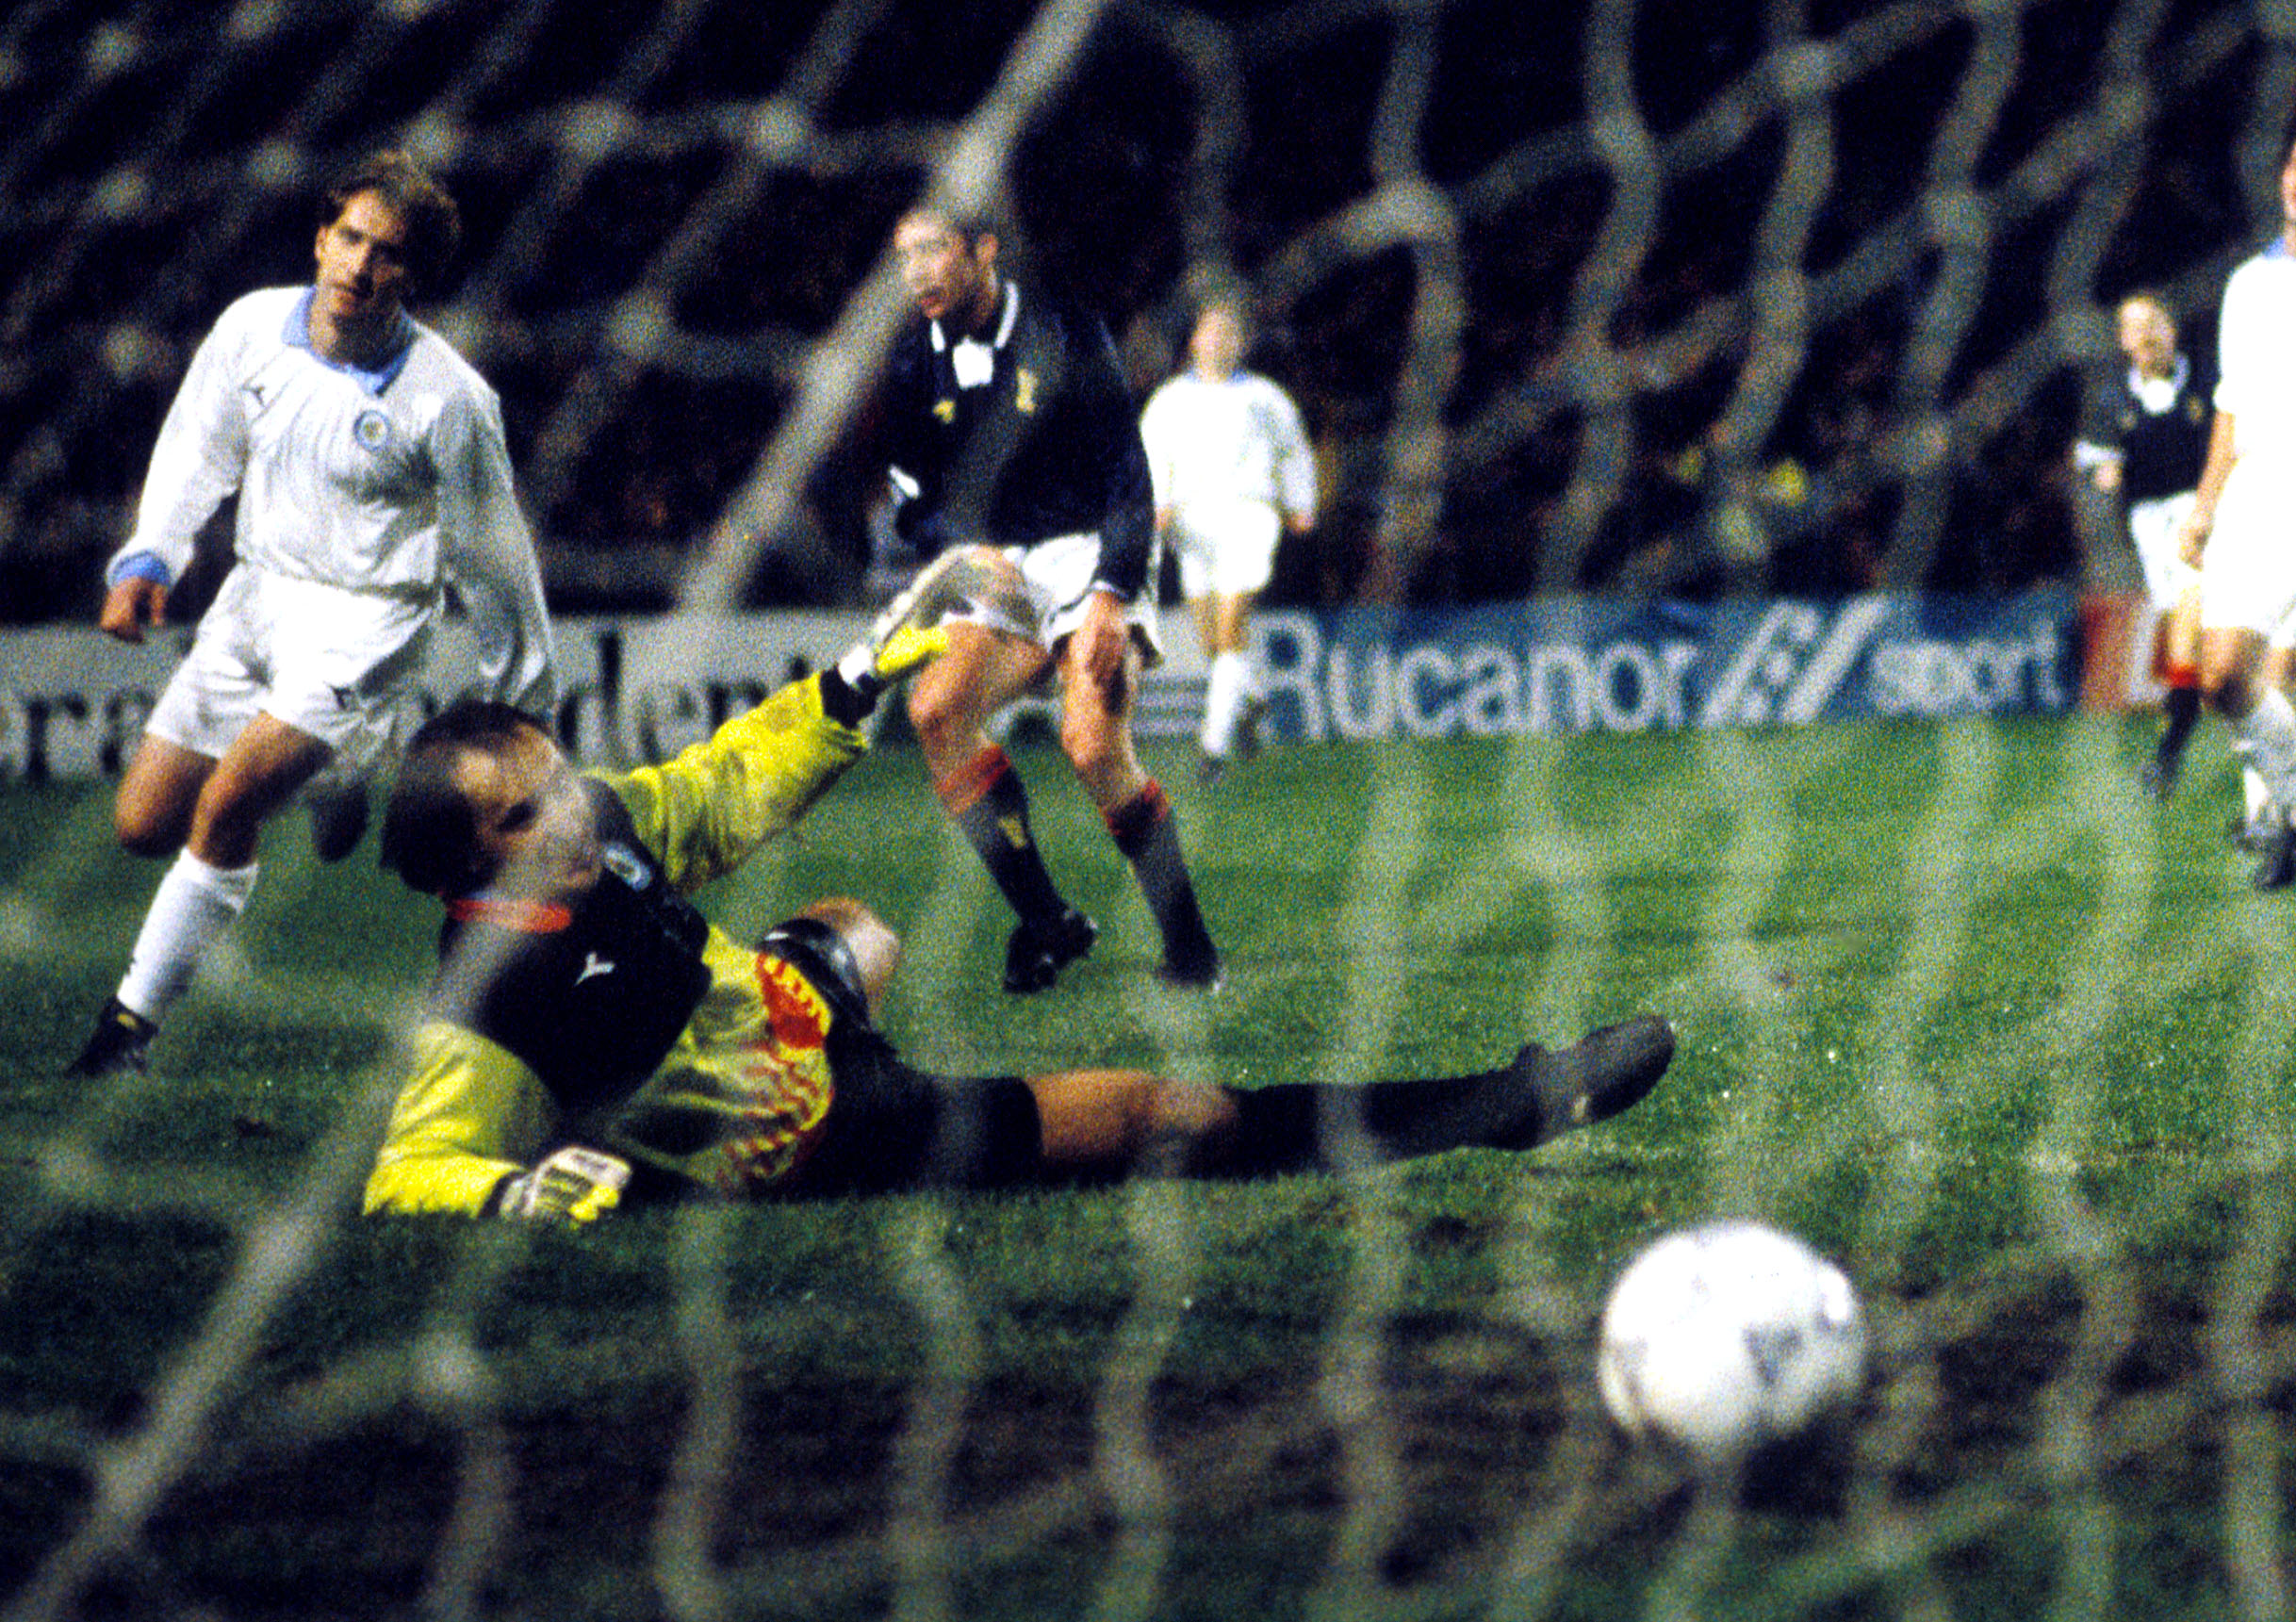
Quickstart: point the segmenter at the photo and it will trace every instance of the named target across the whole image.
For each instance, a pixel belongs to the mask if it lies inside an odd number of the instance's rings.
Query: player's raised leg
[[[1081,1071],[1026,1077],[1039,1112],[1041,1164],[1051,1172],[1149,1171],[1197,1176],[1249,1177],[1315,1170],[1348,1171],[1464,1147],[1526,1150],[1620,1114],[1650,1093],[1671,1061],[1677,1039],[1668,1021],[1647,1014],[1594,1031],[1566,1048],[1526,1045],[1505,1065],[1459,1076],[1375,1082],[1362,1087],[1307,1082],[1244,1089],[1173,1082],[1132,1071]]]

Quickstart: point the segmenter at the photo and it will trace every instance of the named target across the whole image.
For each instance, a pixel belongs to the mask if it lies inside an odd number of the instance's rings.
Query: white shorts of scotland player
[[[1214,594],[1233,596],[1262,591],[1271,581],[1282,525],[1276,508],[1265,501],[1239,500],[1224,501],[1191,501],[1174,510],[1169,532],[1173,543],[1182,596],[1191,600]]]
[[[1098,568],[1101,543],[1096,532],[1081,532],[1049,538],[1029,547],[1004,547],[1001,553],[1020,570],[1034,623],[1022,623],[998,603],[976,602],[949,613],[948,618],[975,623],[1055,648],[1084,622],[1091,587]],[[1162,653],[1152,564],[1149,586],[1125,610],[1125,618],[1148,665],[1160,664]]]
[[[2201,623],[2205,629],[2241,629],[2269,638],[2296,609],[2296,470],[2266,469],[2245,458],[2236,465],[2220,500],[2202,564]]]
[[[2130,504],[2127,515],[2128,531],[2141,567],[2148,599],[2155,609],[2164,611],[2175,606],[2184,592],[2199,581],[2200,572],[2182,559],[2179,543],[2180,526],[2195,501],[2192,492],[2186,492]]]
[[[162,694],[146,724],[146,731],[200,754],[218,759],[259,711],[325,743],[337,752],[330,774],[346,774],[371,764],[398,744],[414,681],[422,667],[436,613],[436,599],[359,592],[297,580],[242,565],[231,570],[199,626],[192,647]]]

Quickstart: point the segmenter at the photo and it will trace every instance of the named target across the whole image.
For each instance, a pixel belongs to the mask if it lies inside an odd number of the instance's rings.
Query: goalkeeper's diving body
[[[1146,1172],[1229,1177],[1353,1166],[1472,1145],[1524,1150],[1627,1108],[1652,1089],[1673,1055],[1672,1027],[1646,1014],[1554,1052],[1533,1045],[1482,1074],[1346,1087],[1297,1083],[1244,1089],[1178,1083],[1123,1069],[968,1079],[931,1074],[903,1062],[873,1020],[900,952],[896,936],[861,902],[816,902],[749,947],[737,943],[684,898],[792,824],[867,746],[861,726],[882,689],[933,657],[946,637],[901,601],[838,665],[792,683],[665,763],[627,773],[576,773],[545,730],[509,706],[469,700],[442,712],[413,737],[385,818],[382,859],[412,887],[446,900],[441,965],[365,1200],[369,1213],[432,1212],[582,1221],[628,1201],[697,1194],[746,1197],[1004,1187]]]

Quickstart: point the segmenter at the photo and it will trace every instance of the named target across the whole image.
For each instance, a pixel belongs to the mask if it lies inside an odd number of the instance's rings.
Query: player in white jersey
[[[2234,726],[2237,754],[2261,778],[2280,813],[2255,878],[2259,888],[2280,889],[2296,877],[2296,833],[2287,822],[2296,805],[2296,710],[2286,694],[2261,677],[2271,634],[2296,610],[2296,549],[2288,540],[2296,519],[2296,147],[2285,151],[2279,184],[2284,226],[2279,237],[2236,270],[2226,287],[2220,319],[2220,378],[2208,456],[2184,532],[2185,557],[2201,568],[2202,680],[2213,707]]]
[[[1206,781],[1222,776],[1233,751],[1248,754],[1256,746],[1256,715],[1261,703],[1248,643],[1250,614],[1271,579],[1281,532],[1304,533],[1315,522],[1317,474],[1298,407],[1280,385],[1240,366],[1249,343],[1245,316],[1237,303],[1210,302],[1201,311],[1189,340],[1189,366],[1153,392],[1140,420],[1155,490],[1157,528],[1174,545],[1182,593],[1191,605],[1209,666],[1205,705],[1199,739]]]
[[[234,565],[150,718],[114,802],[117,836],[133,854],[173,860],[146,915],[124,975],[72,1073],[140,1070],[156,1029],[253,892],[261,827],[321,774],[351,778],[392,748],[449,582],[473,613],[486,689],[533,711],[553,698],[553,647],[530,534],[516,500],[497,395],[475,371],[403,306],[451,254],[460,227],[452,199],[403,154],[382,153],[328,190],[310,287],[260,290],[232,303],[201,344],[159,432],[130,539],[109,563],[100,628],[131,643],[164,621],[169,592],[190,562],[196,534],[226,497],[238,494]]]

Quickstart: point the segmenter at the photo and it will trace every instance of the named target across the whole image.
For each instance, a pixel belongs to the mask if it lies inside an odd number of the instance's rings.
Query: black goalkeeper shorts
[[[795,966],[823,996],[834,1015],[826,1040],[833,1096],[820,1135],[803,1162],[777,1186],[792,1197],[933,1188],[991,1188],[1023,1183],[1037,1171],[1041,1161],[1041,1131],[1034,1094],[1019,1077],[953,1078],[922,1072],[907,1064],[869,1021],[856,976],[832,955],[833,931],[814,932],[793,926],[812,922],[800,919],[768,933],[760,947]]]

